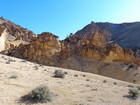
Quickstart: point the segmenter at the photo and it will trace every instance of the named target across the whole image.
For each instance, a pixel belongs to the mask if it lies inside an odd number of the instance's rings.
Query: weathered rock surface
[[[91,37],[94,32],[98,30],[104,30],[105,35],[106,33],[106,38],[116,42],[122,47],[125,48],[130,48],[134,50],[140,49],[140,22],[126,23],[117,24],[105,22],[106,23],[100,22],[92,22],[86,26],[82,29],[76,32],[74,35],[81,36]],[[112,34],[112,38],[110,37]]]
[[[55,57],[56,57],[58,52],[60,52],[61,47],[60,43],[57,39],[57,36],[54,35],[50,33],[43,33],[37,37],[36,37],[30,42],[31,43],[26,45],[22,44],[21,44],[17,47],[13,49],[10,55],[17,57],[26,59],[32,61],[45,64],[54,66],[56,62],[55,59],[56,61]]]
[[[46,32],[39,35],[33,39],[30,43],[26,45],[22,44],[17,47],[16,47],[7,53],[8,55],[26,59],[30,61],[31,61],[47,65],[60,67],[88,72],[94,73],[111,77],[131,82],[139,83],[140,82],[138,78],[140,77],[140,75],[134,76],[134,74],[136,74],[138,70],[137,65],[139,65],[140,64],[140,60],[134,57],[134,55],[133,51],[129,49],[125,49],[121,48],[118,44],[113,44],[107,43],[106,36],[105,36],[103,31],[96,31],[90,39],[89,39],[85,37],[72,36],[63,41],[61,41],[57,40],[57,36],[54,35]],[[128,75],[132,78],[128,79],[124,79],[127,78],[124,76]],[[130,64],[136,66],[132,66],[132,68],[128,68]],[[128,71],[128,69],[133,69],[132,71]],[[121,73],[120,76],[118,76],[120,72]],[[117,72],[115,73],[112,72]]]
[[[10,21],[5,19],[2,17],[0,17],[0,36],[4,30],[4,29],[8,29],[7,30],[9,33],[11,35],[18,39],[18,38],[22,38],[21,39],[28,42],[36,36],[35,33],[34,33],[31,31],[18,25],[17,25]]]
[[[36,37],[35,38],[33,33],[10,22],[1,18],[0,27],[3,27],[1,29],[5,29],[2,34],[0,38],[0,43],[2,43],[0,47],[1,50],[3,54],[5,54],[16,57],[29,60],[29,61],[36,62],[42,64],[53,66],[61,67],[71,69],[94,73],[118,79],[136,83],[140,83],[140,77],[138,65],[140,65],[140,60],[139,58],[135,58],[133,51],[129,49],[124,49],[117,44],[118,43],[113,43],[109,42],[111,37],[111,35],[108,31],[101,30],[96,27],[96,30],[92,31],[92,26],[91,28],[91,32],[87,33],[88,31],[84,32],[82,36],[76,35],[72,35],[62,41],[57,40],[58,36],[51,34],[53,33],[44,32]],[[93,27],[94,26],[96,25],[92,23]],[[86,34],[89,36],[87,38]],[[17,34],[14,33],[17,32]]]

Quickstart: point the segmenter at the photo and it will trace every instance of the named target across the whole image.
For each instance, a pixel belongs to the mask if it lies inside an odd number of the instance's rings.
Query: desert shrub
[[[52,97],[52,95],[50,91],[47,86],[42,85],[32,90],[29,94],[22,97],[21,98],[21,102],[34,103],[43,103],[51,101]]]
[[[78,75],[76,74],[73,76],[78,77]]]
[[[64,78],[65,75],[63,71],[59,70],[55,70],[54,75],[54,77],[60,78]]]
[[[129,89],[129,93],[128,91],[129,94],[129,98],[133,99],[137,99],[139,96],[139,90],[136,88],[133,88]]]
[[[14,74],[15,75],[12,75],[8,78],[13,79],[19,78],[18,77],[18,76]]]
[[[108,80],[103,80],[103,83],[106,83],[107,81]]]
[[[115,85],[117,85],[117,83],[115,82],[112,83]]]

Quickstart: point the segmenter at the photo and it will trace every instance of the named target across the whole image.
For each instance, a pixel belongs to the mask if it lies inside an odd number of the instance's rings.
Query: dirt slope
[[[111,79],[106,77],[100,76],[93,74],[75,71],[66,69],[51,67],[41,65],[29,62],[21,59],[13,58],[8,56],[2,55],[0,55],[0,94],[0,105],[19,105],[18,100],[19,100],[21,96],[25,95],[33,89],[38,86],[42,84],[44,84],[48,86],[55,96],[52,102],[48,103],[47,104],[47,105],[140,105],[140,99],[133,101],[123,96],[128,95],[128,88],[129,90],[128,84],[129,86],[133,86],[135,85],[130,83],[119,81],[120,80]],[[55,69],[60,69],[67,72],[68,73],[64,79],[61,79],[52,77],[53,73]],[[36,105],[46,105],[46,104],[46,103],[42,104],[33,104]],[[26,104],[21,104],[21,105],[25,105]],[[78,77],[76,76],[74,75],[78,75]],[[14,77],[16,78],[11,78]],[[106,79],[106,84],[105,82]]]

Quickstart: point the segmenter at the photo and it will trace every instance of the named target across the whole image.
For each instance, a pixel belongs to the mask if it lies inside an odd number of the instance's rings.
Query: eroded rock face
[[[55,59],[56,61],[56,57],[58,54],[56,53],[60,52],[61,47],[60,43],[57,39],[57,36],[54,35],[50,33],[43,33],[41,34],[37,37],[33,39],[30,43],[31,44],[25,45],[21,44],[20,46],[19,44],[19,47],[13,49],[11,54],[10,55],[26,59],[32,61],[45,64],[54,66],[56,62]]]
[[[140,60],[139,59],[134,57],[133,51],[129,49],[125,49],[121,48],[118,44],[109,44],[105,38],[104,34],[102,31],[98,31],[96,32],[95,32],[91,38],[92,39],[89,39],[83,36],[83,37],[72,36],[67,39],[63,41],[61,41],[57,40],[57,36],[54,35],[50,33],[45,32],[32,39],[30,43],[26,45],[22,44],[21,44],[17,47],[16,47],[7,53],[9,55],[21,58],[27,59],[27,60],[47,65],[60,67],[88,72],[94,73],[102,75],[106,75],[114,78],[132,82],[134,81],[131,79],[125,79],[125,76],[129,74],[126,73],[128,73],[127,68],[129,68],[130,67],[122,62],[124,62],[129,64],[130,63],[139,65]],[[117,73],[112,75],[107,73],[113,73],[114,70]],[[122,77],[118,76],[118,73],[122,73]],[[136,84],[137,82],[137,77],[134,77]],[[101,69],[103,68],[107,70],[107,72]],[[116,71],[119,69],[121,70],[118,72]],[[118,61],[123,63],[115,63],[118,62]],[[110,63],[108,65],[107,61],[108,62]],[[120,67],[116,67],[120,65]],[[136,68],[133,69],[137,70]],[[137,71],[133,72],[136,73],[136,72]]]
[[[5,29],[1,35],[0,38],[0,52],[6,49],[6,42],[8,35],[7,31],[6,33],[7,29]]]
[[[37,36],[31,31],[18,25],[17,25],[10,21],[5,19],[2,17],[0,17],[0,36],[4,30],[7,29],[7,31],[8,31],[10,35],[14,36],[16,38],[22,38],[22,40],[29,42],[32,38],[33,40],[33,37]]]
[[[75,50],[79,49],[80,50],[79,53],[81,54],[78,54],[84,58],[95,59],[106,61],[121,61],[130,62],[134,62],[134,58],[135,59],[133,51],[129,49],[125,49],[121,48],[118,44],[114,43],[114,44],[107,43],[106,37],[102,31],[96,31],[93,35],[91,39],[85,41],[84,44],[75,49]]]
[[[113,44],[109,47],[107,47],[108,53],[108,54],[105,59],[111,61],[122,61],[129,62],[133,62],[133,59],[135,59],[133,51],[129,49],[125,49],[121,48],[118,44]]]
[[[81,58],[88,59],[107,61],[122,61],[129,62],[133,63],[137,61],[132,50],[128,49],[124,49],[122,48],[117,44],[108,44],[103,32],[101,31],[96,31],[93,35],[91,39],[89,39],[89,40],[84,37],[71,36],[70,38],[64,41],[58,41],[56,36],[50,33],[43,33],[39,35],[30,42],[30,44],[26,45],[27,46],[21,45],[15,49],[14,50],[12,53],[13,56],[19,55],[26,59],[33,61],[36,61],[40,63],[49,64],[49,63],[47,62],[51,62],[50,64],[57,65],[59,64],[60,66],[63,61],[77,57]]]
[[[102,34],[103,33],[106,40],[107,41],[111,40],[112,37],[111,32],[104,29],[103,29],[96,24],[98,23],[92,22],[86,26],[82,29],[78,31],[73,35],[78,36],[80,36],[78,37],[84,36],[88,38],[89,39],[92,37],[95,32],[102,30]]]
[[[106,47],[107,43],[107,41],[103,32],[101,31],[96,31],[93,35],[89,41],[89,44],[92,45],[99,47]]]
[[[136,83],[140,83],[140,74],[139,69],[136,65],[140,65],[140,58],[135,58],[133,51],[129,49],[125,49],[121,48],[118,44],[114,43],[107,43],[110,41],[111,35],[107,31],[101,30],[93,23],[87,27],[85,27],[84,31],[80,32],[81,33],[77,35],[75,34],[70,36],[64,40],[62,41],[57,40],[58,37],[54,35],[51,33],[45,32],[41,34],[36,37],[34,33],[11,22],[2,18],[0,18],[0,34],[2,34],[0,38],[0,51],[5,50],[2,53],[31,61],[47,65],[60,67],[88,72],[106,76],[118,79]],[[7,29],[8,30],[4,31],[3,30],[7,28]],[[7,37],[8,35],[8,39],[7,41]]]

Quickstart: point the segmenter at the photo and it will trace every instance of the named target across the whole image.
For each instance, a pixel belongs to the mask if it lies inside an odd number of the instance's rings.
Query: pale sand
[[[20,105],[18,102],[21,96],[28,94],[30,91],[38,86],[43,84],[48,86],[51,92],[55,95],[52,101],[52,102],[42,104],[38,103],[33,105],[140,105],[140,99],[133,101],[125,97],[124,96],[128,95],[128,91],[129,89],[128,85],[135,85],[130,83],[129,83],[109,78],[93,74],[81,72],[65,69],[53,67],[46,66],[42,66],[38,64],[32,63],[24,60],[6,56],[4,55],[0,55],[0,105]],[[66,75],[64,79],[61,79],[52,77],[53,73],[56,69],[59,69],[67,72],[68,74]],[[18,77],[16,78],[9,78],[12,76]],[[105,83],[102,81],[106,80],[107,82]],[[75,74],[79,76],[78,77],[74,76]],[[116,85],[113,83],[116,82]],[[21,105],[25,105],[24,103]]]

